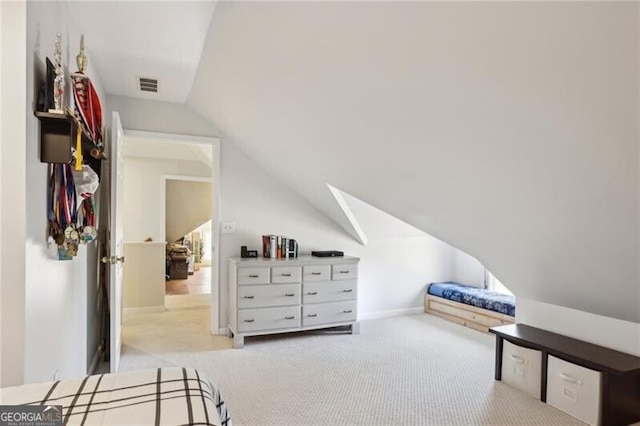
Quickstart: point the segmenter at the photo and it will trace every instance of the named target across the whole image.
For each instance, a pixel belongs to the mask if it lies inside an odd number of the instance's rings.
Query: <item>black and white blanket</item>
[[[172,367],[135,372],[87,376],[83,378],[19,386],[0,389],[0,405],[62,405],[63,424],[98,425],[194,425],[231,426],[231,420],[227,412],[226,405],[215,386],[195,369]]]

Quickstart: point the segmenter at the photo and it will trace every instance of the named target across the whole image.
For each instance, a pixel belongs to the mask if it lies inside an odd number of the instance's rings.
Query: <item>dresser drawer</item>
[[[243,309],[238,311],[238,332],[246,332],[300,327],[301,323],[300,318],[300,306],[293,306],[289,307],[268,308],[254,309]]]
[[[540,400],[541,390],[541,373],[542,355],[541,351],[522,347],[504,340],[503,344],[502,367],[502,381],[507,384],[515,388],[519,389]]]
[[[548,359],[547,382],[547,403],[591,425],[598,425],[600,420],[601,380],[601,373],[560,359],[550,355]]]
[[[301,283],[302,269],[300,266],[290,266],[286,267],[282,266],[283,267],[271,267],[271,283]]]
[[[353,300],[357,298],[357,280],[346,280],[344,281],[327,282],[317,283],[303,283],[303,290],[302,301],[304,304],[311,303],[321,303],[334,301]]]
[[[332,265],[332,280],[338,280],[357,279],[357,264],[344,264],[342,265]]]
[[[273,284],[269,285],[245,285],[238,288],[238,296],[237,307],[240,309],[249,308],[293,305],[299,305],[301,302],[301,284]]]
[[[251,268],[243,267],[239,267],[238,270],[238,285],[255,284],[268,284],[270,281],[270,267],[255,267]]]
[[[357,300],[350,301],[307,305],[303,305],[302,310],[303,317],[302,326],[309,326],[332,323],[356,321],[357,317]]]
[[[329,281],[331,278],[331,265],[315,265],[311,266],[303,266],[303,282],[308,282]]]

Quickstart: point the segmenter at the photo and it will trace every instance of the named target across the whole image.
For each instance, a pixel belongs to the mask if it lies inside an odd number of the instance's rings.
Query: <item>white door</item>
[[[123,215],[122,210],[123,164],[122,153],[123,129],[118,112],[114,112],[112,118],[110,162],[111,166],[110,175],[111,180],[110,209],[111,222],[110,227],[110,290],[109,294],[110,322],[110,368],[112,373],[118,372],[121,350],[122,291],[123,253]]]

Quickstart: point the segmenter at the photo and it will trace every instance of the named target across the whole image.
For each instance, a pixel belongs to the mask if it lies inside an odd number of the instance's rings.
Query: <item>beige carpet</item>
[[[206,307],[210,306],[211,302],[211,294],[186,294],[184,295],[165,295],[165,307],[168,309],[180,309],[185,308]]]
[[[361,335],[352,335],[341,332],[314,332],[247,338],[244,349],[231,349],[231,338],[209,335],[209,309],[192,309],[133,315],[128,318],[124,328],[121,372],[163,366],[187,366],[197,368],[219,386],[228,406],[235,425],[568,425],[583,423],[494,379],[494,337],[424,314],[361,322]]]

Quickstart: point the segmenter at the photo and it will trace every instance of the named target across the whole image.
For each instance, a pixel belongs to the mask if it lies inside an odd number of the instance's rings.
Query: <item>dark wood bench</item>
[[[489,331],[496,335],[495,379],[501,381],[503,345],[504,340],[523,347],[540,351],[542,356],[541,383],[541,401],[547,402],[547,379],[548,355],[601,373],[600,424],[605,426],[614,425],[627,425],[640,421],[640,357],[635,356],[540,329],[522,324],[513,324],[493,327]]]

